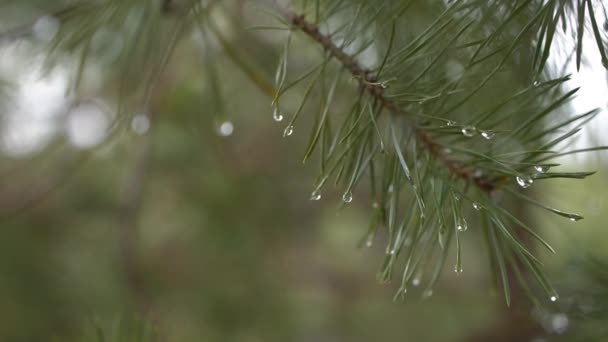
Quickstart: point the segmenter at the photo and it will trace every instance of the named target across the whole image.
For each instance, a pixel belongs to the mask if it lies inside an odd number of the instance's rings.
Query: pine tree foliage
[[[216,19],[241,9],[238,2],[182,0],[26,1],[0,1],[7,14],[27,6],[62,23],[48,48],[48,62],[67,54],[78,58],[78,69],[72,90],[77,94],[90,59],[107,67],[106,79],[121,84],[111,95],[117,97],[117,128],[135,111],[148,103],[155,84],[178,44],[194,35],[209,50],[218,44],[251,81],[272,96],[273,119],[285,123],[284,137],[292,136],[305,115],[315,117],[303,161],[317,160],[320,169],[310,197],[319,201],[327,187],[336,185],[343,193],[343,202],[350,203],[361,186],[370,189],[372,220],[362,244],[373,244],[379,231],[387,234],[386,252],[379,277],[382,281],[397,280],[403,284],[395,297],[404,296],[412,279],[423,280],[427,295],[431,294],[446,264],[452,264],[457,274],[463,271],[461,242],[469,233],[483,236],[491,265],[509,303],[513,278],[535,298],[536,286],[543,290],[546,298],[555,301],[558,297],[531,246],[536,244],[554,252],[540,234],[507,206],[509,199],[540,207],[567,220],[578,221],[582,216],[545,205],[530,194],[530,185],[555,178],[583,179],[594,172],[554,172],[561,156],[607,149],[602,146],[581,150],[562,149],[599,112],[593,111],[567,116],[561,114],[579,89],[563,90],[569,75],[550,75],[545,70],[557,32],[562,29],[578,43],[573,55],[580,68],[582,49],[598,49],[606,66],[606,28],[598,24],[607,17],[603,2],[588,0],[450,0],[303,0],[290,2],[253,2],[245,8],[260,18],[260,26],[249,27],[253,32],[269,30],[285,37],[273,83],[268,81],[264,72],[255,69],[255,63],[229,41]],[[220,77],[209,62],[205,74],[217,100],[217,111],[223,111]],[[316,64],[304,71],[291,67],[298,54],[312,51],[317,55]],[[31,34],[31,23],[7,30],[2,39]],[[282,106],[287,95],[300,97],[300,105],[293,111]],[[584,34],[592,34],[597,46],[582,46]]]

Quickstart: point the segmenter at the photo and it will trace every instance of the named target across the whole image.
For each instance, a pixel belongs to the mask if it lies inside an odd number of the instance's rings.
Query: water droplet
[[[543,173],[547,172],[550,168],[550,166],[544,165],[537,165],[533,168],[539,173]]]
[[[412,285],[415,287],[419,286],[421,282],[420,278],[417,277],[412,280]]]
[[[540,85],[540,81],[536,80],[533,82],[533,86],[539,86]]]
[[[232,122],[230,121],[225,121],[219,125],[218,133],[220,136],[227,137],[232,135],[234,131],[234,126]]]
[[[486,140],[490,140],[494,138],[495,137],[495,133],[491,131],[482,131],[481,133],[482,137],[486,139]]]
[[[396,250],[393,246],[393,248],[391,248],[388,252],[389,255],[394,255],[396,254]]]
[[[343,194],[342,198],[345,203],[351,203],[353,199],[353,197],[352,192],[348,191]]]
[[[474,202],[472,205],[472,206],[475,210],[479,211],[483,209],[483,206],[481,204]]]
[[[322,197],[321,192],[319,190],[315,190],[311,193],[310,200],[317,201],[321,199]]]
[[[366,242],[366,247],[368,247],[368,248],[373,246],[373,237],[374,239],[373,235],[370,234],[367,239]]]
[[[146,134],[149,130],[150,126],[150,121],[148,115],[144,114],[138,114],[133,117],[133,118],[131,122],[131,128],[134,133],[138,135],[142,135]]]
[[[554,295],[550,297],[550,299],[552,302],[556,302],[558,299],[558,297]]]
[[[462,265],[458,264],[457,264],[454,269],[456,274],[458,275],[462,273],[463,271]]]
[[[273,111],[273,119],[275,122],[279,122],[283,121],[284,117],[282,113],[280,111],[278,107],[275,107]]]
[[[283,136],[286,137],[291,136],[293,133],[294,129],[293,125],[289,125],[285,128]]]
[[[456,122],[451,120],[448,120],[446,123],[447,126],[452,127],[456,125]]]
[[[475,127],[471,126],[464,126],[461,131],[464,136],[467,137],[473,137],[477,134],[477,130]]]
[[[551,319],[550,326],[551,324],[551,329],[554,333],[561,334],[565,333],[568,328],[569,324],[569,319],[567,315],[563,313],[559,313],[552,316]]]
[[[456,226],[457,230],[460,232],[465,232],[467,229],[468,231],[468,225],[467,221],[463,218],[460,218],[457,223]]]
[[[521,186],[523,188],[527,188],[531,186],[533,182],[533,179],[529,176],[525,175],[521,175],[516,177],[516,180],[520,187]]]

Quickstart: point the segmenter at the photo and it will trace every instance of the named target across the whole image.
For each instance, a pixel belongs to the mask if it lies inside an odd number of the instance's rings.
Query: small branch
[[[381,104],[383,108],[392,113],[401,115],[408,117],[410,114],[406,112],[395,103],[385,96],[385,87],[377,81],[379,81],[374,73],[360,65],[356,59],[334,43],[329,36],[320,32],[318,26],[306,20],[305,16],[301,15],[289,10],[283,10],[283,14],[288,21],[295,27],[307,35],[316,42],[320,44],[329,55],[337,60],[351,73],[354,78],[358,80],[360,88]],[[482,191],[489,194],[496,190],[503,178],[489,178],[486,176],[477,176],[474,168],[467,166],[464,162],[449,158],[443,151],[441,144],[434,140],[433,136],[427,131],[417,126],[415,122],[410,119],[410,124],[422,146],[428,151],[432,158],[444,165],[455,178],[464,180],[468,184],[473,184]]]

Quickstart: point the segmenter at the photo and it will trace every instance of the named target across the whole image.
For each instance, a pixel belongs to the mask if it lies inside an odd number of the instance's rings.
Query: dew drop
[[[462,273],[463,271],[462,265],[457,264],[455,267],[455,269],[454,269],[456,274],[458,274],[458,275]]]
[[[452,127],[456,125],[456,122],[451,120],[448,120],[446,123],[447,126]]]
[[[283,136],[286,137],[291,136],[293,133],[294,129],[293,125],[289,125],[285,128]]]
[[[343,194],[342,198],[345,203],[351,203],[353,199],[353,197],[352,192],[348,191]]]
[[[536,80],[533,82],[533,86],[539,86],[540,85],[540,81]]]
[[[531,186],[533,182],[533,180],[530,176],[522,175],[521,175],[516,177],[516,180],[519,186],[520,186],[523,188],[527,188]]]
[[[234,131],[234,126],[232,122],[230,121],[225,121],[221,123],[218,129],[218,134],[223,137],[227,137],[232,135]]]
[[[370,234],[367,239],[365,245],[369,248],[373,246],[373,235]]]
[[[275,122],[279,122],[283,121],[284,117],[281,113],[278,107],[275,107],[273,111],[273,119]]]
[[[476,135],[477,131],[477,130],[475,127],[471,126],[464,126],[461,131],[464,136],[467,137],[473,137]]]
[[[419,286],[421,282],[420,278],[417,277],[412,280],[412,285],[415,287]]]
[[[150,120],[147,114],[138,114],[133,117],[133,118],[131,122],[131,128],[134,133],[138,135],[143,135],[147,133],[149,131],[150,127]]]
[[[491,131],[482,131],[481,134],[484,139],[489,140],[493,139],[495,137],[495,133]]]
[[[472,206],[475,210],[479,211],[483,209],[483,206],[481,204],[474,202],[472,205]]]
[[[391,248],[388,252],[389,255],[394,255],[396,254],[396,250],[393,246],[393,248]]]
[[[319,201],[322,197],[321,192],[317,190],[315,190],[311,193],[310,200],[316,201]]]
[[[459,232],[464,232],[468,230],[468,225],[467,221],[464,218],[460,218],[457,223],[456,227]]]
[[[552,302],[556,302],[558,299],[558,297],[554,295],[550,297],[550,299]]]
[[[537,165],[533,168],[539,173],[543,173],[547,172],[550,168],[550,166],[544,165]]]

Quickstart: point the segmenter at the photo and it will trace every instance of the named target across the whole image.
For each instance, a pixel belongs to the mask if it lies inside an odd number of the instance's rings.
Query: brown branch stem
[[[321,33],[318,26],[306,20],[305,16],[289,10],[283,10],[284,17],[296,28],[318,43],[330,56],[338,61],[357,79],[362,90],[375,99],[386,110],[392,113],[411,118],[409,114],[394,102],[385,96],[385,86],[379,83],[375,74],[361,65],[355,58],[347,53],[332,41],[329,35]],[[411,126],[420,144],[426,149],[433,159],[442,164],[454,178],[464,180],[466,184],[473,184],[482,191],[489,194],[496,190],[499,179],[476,175],[475,169],[458,160],[451,159],[444,151],[442,145],[435,140],[431,133],[418,126],[414,121],[410,120]]]

